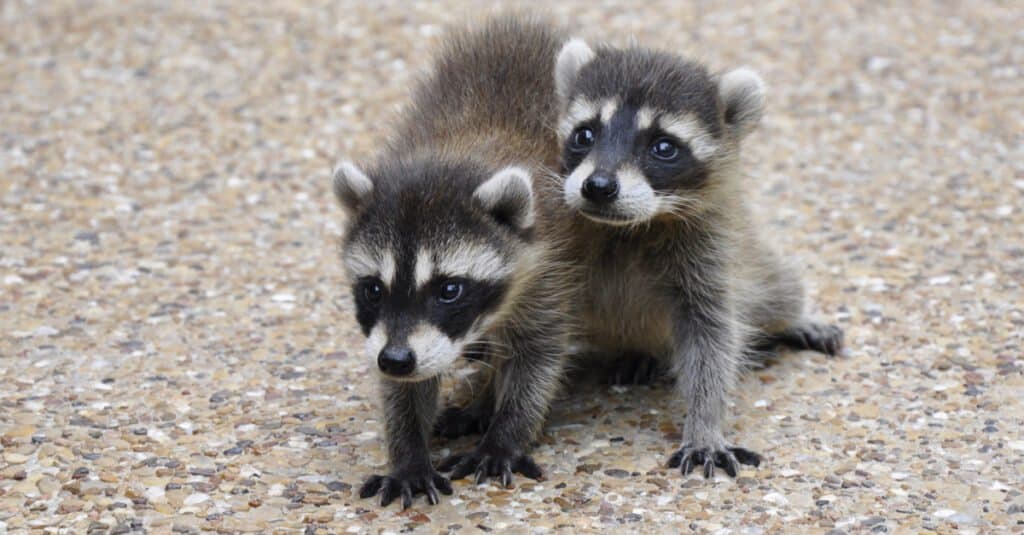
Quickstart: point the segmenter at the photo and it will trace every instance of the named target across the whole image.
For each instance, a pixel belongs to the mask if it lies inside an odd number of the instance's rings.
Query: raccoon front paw
[[[608,383],[612,385],[653,385],[664,372],[659,361],[648,355],[636,353],[625,353],[614,362],[609,370]]]
[[[434,428],[435,435],[447,438],[456,438],[472,434],[483,434],[489,426],[489,414],[485,414],[484,411],[471,407],[462,408],[458,407],[448,407],[438,416]]]
[[[439,502],[438,492],[447,495],[451,495],[453,491],[449,480],[429,466],[424,469],[397,470],[386,476],[378,475],[372,475],[364,482],[359,491],[360,498],[366,499],[379,494],[381,507],[385,507],[401,495],[403,510],[409,508],[412,504],[413,497],[418,494],[425,494],[429,503],[433,506]]]
[[[680,468],[683,476],[688,475],[695,467],[703,466],[703,474],[705,478],[711,478],[715,467],[721,468],[731,477],[735,477],[741,464],[758,467],[761,461],[761,455],[744,448],[727,446],[722,448],[696,447],[688,443],[671,456],[668,463],[669,468]]]
[[[540,480],[542,476],[542,471],[530,456],[514,453],[503,448],[487,447],[482,445],[473,452],[464,454],[454,454],[441,462],[437,469],[443,472],[451,471],[450,476],[452,480],[462,479],[471,473],[475,473],[475,484],[484,483],[489,477],[499,477],[503,488],[512,488],[513,473],[518,473],[535,480]]]

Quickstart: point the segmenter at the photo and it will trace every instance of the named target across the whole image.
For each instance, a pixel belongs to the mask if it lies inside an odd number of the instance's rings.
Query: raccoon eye
[[[658,159],[668,161],[674,160],[679,155],[679,148],[671,141],[662,137],[662,139],[657,140],[650,146],[650,151],[653,156]]]
[[[573,150],[584,150],[592,146],[595,140],[595,136],[592,129],[584,126],[576,129],[571,136],[571,143],[570,148]]]
[[[363,296],[366,301],[371,304],[377,304],[381,299],[383,291],[380,283],[377,281],[368,281],[363,284],[362,291]]]
[[[443,303],[453,303],[461,297],[463,292],[463,284],[453,281],[446,281],[441,286],[438,296],[438,300]]]

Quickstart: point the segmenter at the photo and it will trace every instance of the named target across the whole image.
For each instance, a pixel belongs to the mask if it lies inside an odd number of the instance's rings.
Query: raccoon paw
[[[608,383],[612,385],[653,385],[664,372],[659,361],[651,356],[637,353],[628,353],[619,357],[611,366],[608,377]]]
[[[401,495],[403,510],[410,507],[414,496],[421,493],[426,495],[428,501],[432,506],[439,502],[438,492],[447,495],[451,495],[453,491],[449,480],[429,466],[424,469],[397,470],[386,476],[372,475],[364,482],[359,491],[359,497],[365,499],[379,494],[381,507],[385,507]]]
[[[484,410],[471,406],[466,408],[454,407],[447,407],[437,418],[434,428],[435,435],[447,438],[456,438],[472,434],[483,434],[490,425],[490,415]]]
[[[711,448],[707,447],[697,447],[687,444],[671,456],[668,463],[669,468],[680,468],[682,475],[688,475],[695,467],[702,466],[704,478],[711,478],[715,467],[721,468],[731,477],[735,477],[739,469],[740,464],[755,466],[759,466],[761,459],[760,455],[744,448],[736,447]]]
[[[518,473],[535,480],[542,480],[542,471],[530,456],[518,454],[502,448],[481,446],[471,453],[461,454],[454,454],[441,462],[437,469],[443,472],[451,471],[450,476],[452,480],[462,479],[471,473],[475,473],[475,484],[481,484],[491,477],[499,477],[503,488],[512,488],[513,473]]]
[[[813,350],[831,356],[838,354],[843,344],[843,330],[837,326],[823,323],[808,322],[804,324],[792,327],[780,333],[772,335],[771,340],[775,343],[796,350]]]

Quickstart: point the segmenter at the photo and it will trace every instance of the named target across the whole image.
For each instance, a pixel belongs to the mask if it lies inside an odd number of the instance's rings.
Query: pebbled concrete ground
[[[731,408],[729,436],[765,454],[768,462],[734,480],[685,478],[663,466],[679,435],[681,409],[667,388],[584,388],[558,405],[535,453],[549,478],[510,491],[458,482],[454,496],[431,508],[421,501],[404,513],[356,498],[353,488],[384,462],[372,372],[357,355],[362,344],[336,252],[341,220],[327,189],[327,169],[339,156],[369,156],[444,24],[488,10],[488,2],[183,2],[0,2],[0,533],[224,531],[362,533],[483,531],[788,533],[793,532],[1024,532],[1024,311],[1024,71],[1024,12],[1018,2],[737,2],[559,2],[534,5],[592,38],[640,42],[698,56],[718,70],[744,64],[758,68],[771,87],[767,115],[745,154],[750,186],[767,229],[804,265],[817,314],[846,328],[849,354],[833,361],[813,353],[790,354],[774,367],[746,376]],[[467,443],[437,444],[438,453]]]

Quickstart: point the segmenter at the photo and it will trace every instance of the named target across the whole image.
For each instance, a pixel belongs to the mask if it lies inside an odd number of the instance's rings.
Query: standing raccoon
[[[536,479],[542,472],[525,452],[541,426],[561,374],[567,339],[563,326],[562,268],[544,237],[543,214],[534,209],[531,173],[558,164],[559,143],[551,127],[557,119],[557,102],[537,95],[554,95],[553,64],[564,38],[554,29],[523,19],[508,17],[491,21],[478,30],[449,35],[430,75],[420,83],[387,145],[365,172],[349,162],[339,166],[333,177],[334,193],[349,217],[342,255],[352,286],[357,321],[367,338],[365,355],[379,371],[390,474],[370,476],[359,491],[362,498],[379,495],[382,507],[399,497],[406,508],[415,494],[423,493],[431,503],[438,503],[438,492],[451,494],[451,484],[432,465],[427,444],[436,416],[441,378],[463,354],[486,361],[494,371],[485,392],[469,408],[449,412],[449,425],[475,425],[486,420],[485,433],[474,452],[450,457],[443,466],[455,480],[474,472],[478,483],[493,476],[509,487],[514,471]]]
[[[668,461],[685,474],[698,467],[710,478],[716,466],[735,477],[739,464],[759,465],[760,455],[727,442],[722,431],[727,395],[741,366],[756,351],[776,344],[836,354],[843,338],[839,328],[814,322],[805,317],[802,285],[797,275],[759,239],[745,203],[738,158],[741,141],[758,125],[764,108],[764,84],[754,72],[742,68],[715,78],[701,66],[667,54],[636,48],[594,50],[575,38],[560,50],[554,74],[562,113],[558,130],[563,143],[561,196],[568,255],[584,265],[577,311],[582,346],[589,352],[618,357],[617,380],[647,380],[659,367],[676,378],[687,407],[682,446]]]

